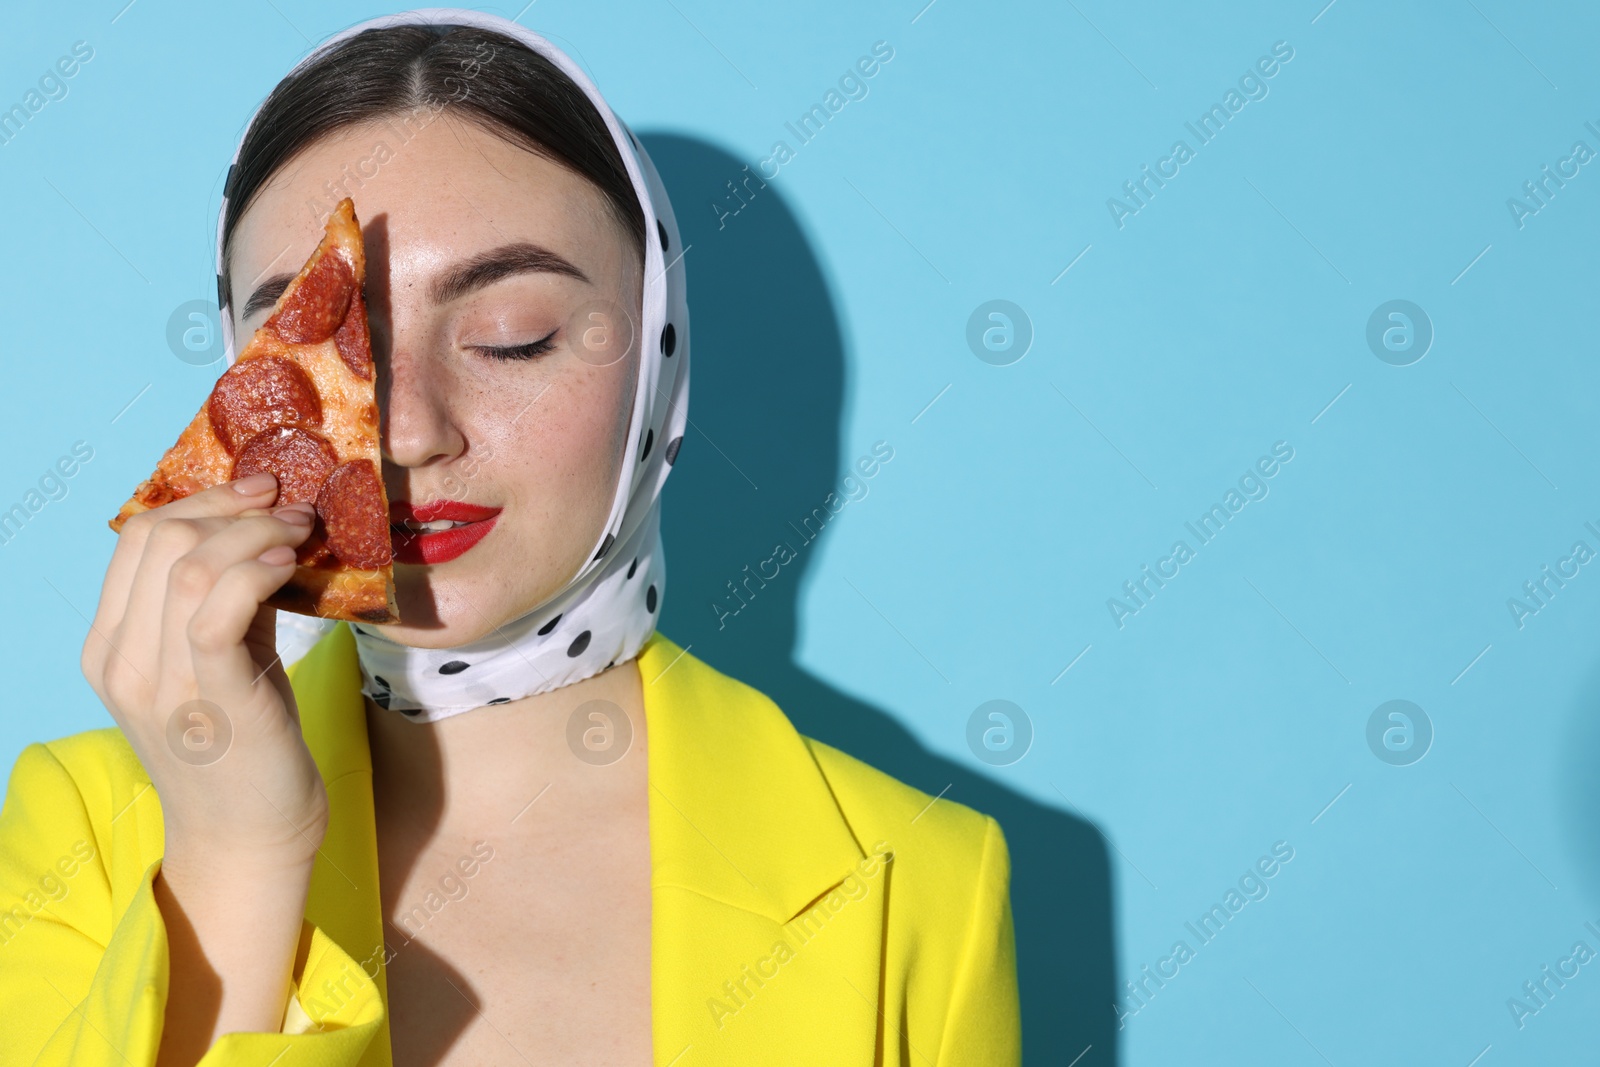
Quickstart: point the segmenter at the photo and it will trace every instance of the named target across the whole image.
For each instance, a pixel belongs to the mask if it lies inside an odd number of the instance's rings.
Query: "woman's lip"
[[[479,509],[491,511],[489,517],[481,521],[451,520],[466,521],[464,525],[434,532],[415,532],[397,524],[391,526],[391,538],[395,562],[411,564],[440,564],[457,558],[473,547],[489,533],[496,523],[499,509]],[[435,518],[453,518],[446,515]]]
[[[408,501],[390,501],[390,523],[397,526],[407,521],[424,522],[443,520],[466,522],[479,522],[491,519],[500,514],[501,508],[488,507],[447,499],[440,499],[427,504],[415,505]]]

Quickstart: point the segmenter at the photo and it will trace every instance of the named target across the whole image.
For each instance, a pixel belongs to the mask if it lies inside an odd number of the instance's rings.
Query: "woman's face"
[[[408,503],[427,519],[452,502],[434,521],[480,519],[454,535],[410,536],[397,530],[395,578],[402,622],[384,629],[393,639],[419,647],[450,647],[479,639],[550,598],[586,562],[607,518],[622,465],[638,369],[642,271],[637,251],[596,186],[569,170],[447,113],[428,121],[425,112],[402,144],[397,123],[345,130],[316,143],[277,173],[238,222],[231,251],[229,303],[239,347],[266,318],[277,296],[319,241],[327,213],[347,191],[364,228],[369,309],[382,423],[383,477],[392,504]]]

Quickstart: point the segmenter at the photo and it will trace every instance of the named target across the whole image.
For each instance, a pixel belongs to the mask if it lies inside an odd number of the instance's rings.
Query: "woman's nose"
[[[451,388],[426,361],[410,356],[400,346],[378,365],[378,390],[381,420],[381,440],[384,458],[399,467],[420,468],[436,462],[447,462],[462,452],[464,440],[451,416],[450,402]]]

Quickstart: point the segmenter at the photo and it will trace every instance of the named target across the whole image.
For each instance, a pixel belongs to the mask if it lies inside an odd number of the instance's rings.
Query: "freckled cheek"
[[[547,394],[539,397],[513,425],[511,421],[527,401],[521,399],[497,424],[504,436],[504,475],[523,484],[527,495],[572,501],[591,496],[609,506],[615,481],[617,464],[627,426],[621,419],[627,410],[625,401],[621,409],[608,388],[592,388],[593,382],[572,390],[563,383],[554,383]],[[497,404],[497,412],[509,406]]]

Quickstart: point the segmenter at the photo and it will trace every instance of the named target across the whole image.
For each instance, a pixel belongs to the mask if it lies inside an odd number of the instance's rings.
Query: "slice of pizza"
[[[383,484],[374,370],[364,295],[365,263],[362,236],[351,199],[345,197],[330,216],[320,244],[278,300],[273,311],[215,385],[204,406],[109,525],[118,533],[129,517],[215,485],[265,470],[279,479],[277,503],[312,502],[318,515],[310,537],[297,549],[297,566],[291,579],[264,603],[303,615],[376,623],[399,621],[393,582],[389,505]]]

